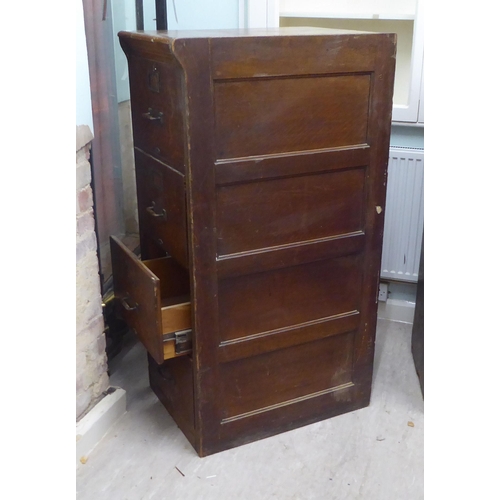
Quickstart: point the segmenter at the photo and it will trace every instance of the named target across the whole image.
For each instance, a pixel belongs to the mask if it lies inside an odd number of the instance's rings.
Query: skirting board
[[[385,302],[378,301],[378,313],[377,317],[380,319],[385,319],[400,322],[412,324],[415,310],[415,303],[403,300],[389,299]]]
[[[76,460],[77,466],[85,463],[90,453],[99,442],[126,411],[126,391],[120,388],[116,388],[114,392],[108,394],[86,415],[76,424]]]

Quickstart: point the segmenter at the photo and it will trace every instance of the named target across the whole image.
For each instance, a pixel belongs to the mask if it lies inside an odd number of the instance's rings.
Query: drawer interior
[[[163,342],[163,354],[164,360],[192,352],[191,331],[191,307],[189,289],[189,276],[186,270],[178,265],[174,259],[167,257],[142,261],[145,266],[149,269],[159,278],[160,286],[161,330]]]
[[[111,241],[114,293],[122,315],[129,327],[133,329],[152,357],[160,364],[165,360],[190,353],[192,349],[191,336],[191,313],[189,273],[172,258],[168,257],[142,261],[122,244],[118,239],[112,236]]]

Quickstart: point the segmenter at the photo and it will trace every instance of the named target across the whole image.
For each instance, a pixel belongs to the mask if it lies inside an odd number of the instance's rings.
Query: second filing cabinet
[[[368,405],[370,400],[394,72],[395,37],[389,34],[362,34],[329,30],[289,29],[191,32],[120,32],[119,37],[129,63],[141,246],[141,261],[114,238],[112,243],[115,292],[126,319],[148,349],[151,386],[199,454],[206,455]]]

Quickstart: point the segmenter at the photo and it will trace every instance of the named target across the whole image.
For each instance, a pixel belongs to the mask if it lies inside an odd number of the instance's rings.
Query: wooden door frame
[[[85,30],[88,54],[94,134],[91,151],[92,184],[98,248],[99,268],[103,295],[110,286],[111,268],[109,250],[109,235],[114,234],[124,234],[124,217],[122,211],[121,163],[119,145],[113,137],[119,137],[117,103],[113,96],[116,92],[113,58],[113,47],[109,25],[106,20],[110,21],[106,11],[107,0],[83,0]]]

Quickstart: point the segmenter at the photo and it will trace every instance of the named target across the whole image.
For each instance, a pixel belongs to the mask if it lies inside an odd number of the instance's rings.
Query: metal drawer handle
[[[164,208],[159,214],[155,209],[155,204],[153,201],[151,206],[146,208],[146,211],[153,217],[158,218],[162,218],[166,220],[166,211]]]
[[[163,112],[158,111],[154,111],[152,108],[148,108],[147,112],[142,114],[143,118],[144,118],[149,121],[153,122],[154,121],[159,121],[162,125],[163,123]]]
[[[129,304],[128,301],[131,298],[127,295],[121,299],[121,302],[124,308],[128,311],[133,311],[138,309],[138,305],[139,304],[135,303],[132,305]]]

